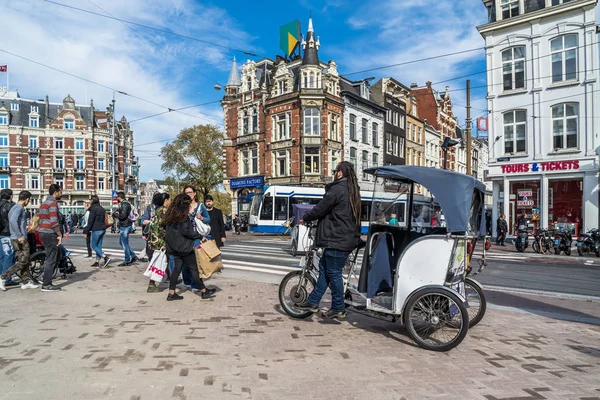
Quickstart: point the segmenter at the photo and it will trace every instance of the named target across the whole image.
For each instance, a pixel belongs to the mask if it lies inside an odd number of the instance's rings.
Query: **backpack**
[[[129,203],[131,207],[131,212],[129,213],[129,217],[128,217],[131,222],[135,223],[139,217],[139,215],[136,208],[135,208]]]
[[[0,204],[0,231],[4,230],[5,229],[9,226],[8,215],[8,214],[10,210],[14,205],[15,204],[7,200],[4,200],[4,202]]]

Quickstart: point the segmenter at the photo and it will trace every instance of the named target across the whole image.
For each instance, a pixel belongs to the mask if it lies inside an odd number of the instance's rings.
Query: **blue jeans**
[[[91,234],[91,239],[90,243],[91,247],[95,252],[96,253],[96,257],[98,260],[102,258],[103,252],[102,246],[103,244],[103,239],[106,232],[106,230],[101,230],[99,231],[92,231]]]
[[[344,299],[343,280],[342,275],[343,269],[350,252],[339,251],[331,249],[325,249],[319,263],[319,277],[314,289],[308,298],[308,303],[314,306],[318,306],[328,287],[331,289],[332,305],[331,309],[336,312],[343,312],[345,309]]]
[[[4,273],[13,266],[14,262],[14,250],[9,236],[0,236],[0,241],[2,248],[0,252],[0,267],[1,271],[0,275]],[[10,281],[10,277],[9,279],[6,281]]]
[[[124,251],[125,257],[125,262],[128,263],[132,261],[132,259],[136,257],[135,253],[131,249],[129,243],[129,235],[132,230],[132,226],[126,227],[120,227],[120,244]]]

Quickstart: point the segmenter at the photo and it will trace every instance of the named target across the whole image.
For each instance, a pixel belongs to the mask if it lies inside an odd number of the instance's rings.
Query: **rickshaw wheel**
[[[467,300],[467,309],[469,317],[469,328],[473,327],[481,321],[487,309],[487,302],[485,298],[484,293],[479,284],[478,284],[472,279],[467,277],[464,282],[465,286],[465,296]]]
[[[403,321],[409,335],[419,346],[425,349],[439,352],[451,350],[462,342],[468,332],[469,324],[468,310],[459,296],[450,291],[439,288],[432,287],[419,290],[409,298],[404,311]]]
[[[298,309],[294,307],[294,303],[300,303],[307,300],[309,296],[316,284],[316,282],[312,275],[306,272],[304,279],[302,277],[302,270],[292,271],[285,276],[279,286],[279,298],[280,304],[284,311],[292,318],[303,319],[308,317],[314,314],[310,311],[306,311]]]

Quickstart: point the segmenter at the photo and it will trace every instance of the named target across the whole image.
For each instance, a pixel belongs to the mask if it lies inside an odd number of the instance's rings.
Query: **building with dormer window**
[[[513,235],[517,216],[524,213],[535,228],[572,229],[576,235],[580,231],[598,227],[599,140],[598,89],[598,45],[596,21],[596,0],[482,0],[488,10],[488,22],[477,28],[486,41],[489,123],[489,177],[493,183],[493,218],[494,224],[499,214],[506,214],[510,233]]]

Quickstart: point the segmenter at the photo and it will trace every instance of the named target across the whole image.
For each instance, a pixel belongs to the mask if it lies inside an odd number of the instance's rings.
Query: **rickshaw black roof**
[[[366,169],[362,172],[397,181],[407,183],[413,182],[421,185],[431,192],[442,208],[446,220],[447,230],[451,232],[467,232],[468,223],[473,195],[473,191],[478,190],[485,195],[486,189],[484,184],[471,176],[450,171],[427,167],[411,166],[384,166]]]

